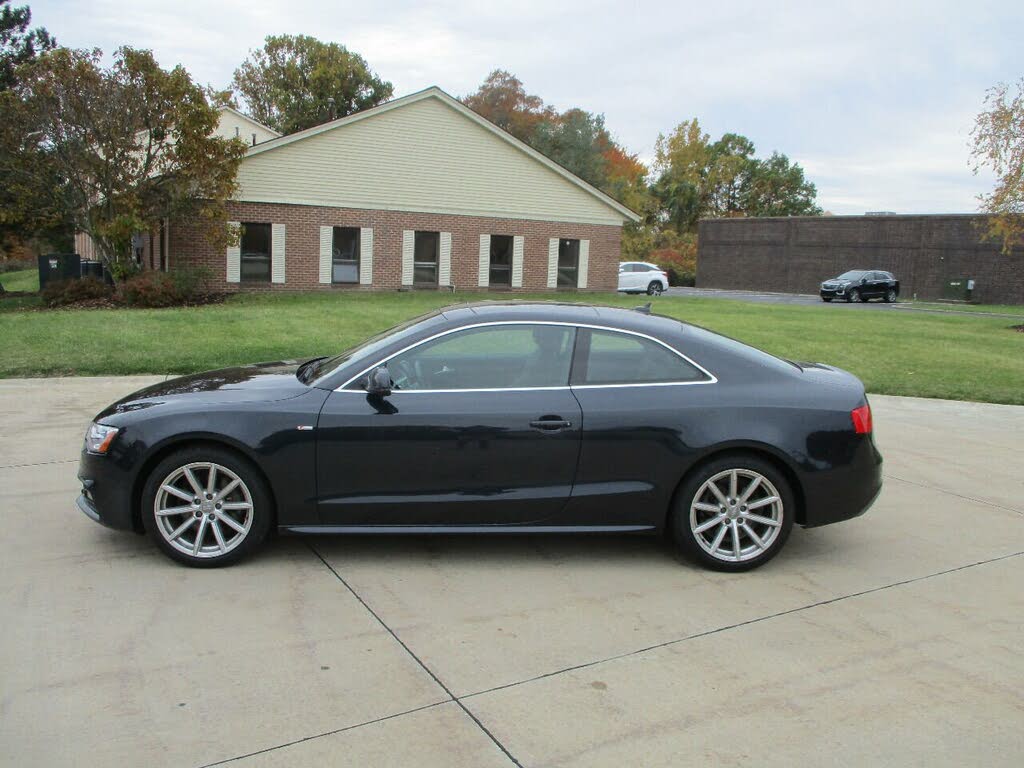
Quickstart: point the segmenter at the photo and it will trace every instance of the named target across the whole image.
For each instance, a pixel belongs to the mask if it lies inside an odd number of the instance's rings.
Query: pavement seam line
[[[526,679],[463,695],[461,699],[467,699],[515,687],[609,662],[628,658],[666,647],[736,629],[839,602],[914,583],[976,567],[1022,556],[1024,551],[1019,551],[1014,553],[963,565],[926,575],[904,580],[854,593],[847,594],[725,626],[689,635],[638,649],[549,672]]]
[[[199,768],[210,768],[245,759],[320,738],[337,734],[347,731],[393,719],[436,707],[451,702],[447,700],[443,700],[408,710],[387,715],[371,720],[308,736],[252,752],[211,763],[204,764]]]
[[[76,457],[75,459],[57,460],[37,462],[21,464],[5,465],[0,465],[0,469],[23,468],[48,465],[73,463],[80,460]]]
[[[524,768],[521,764],[511,753],[466,705],[440,679],[408,646],[397,634],[350,585],[340,574],[315,548],[312,544],[308,544],[309,548],[313,553],[330,571],[409,655],[435,682],[450,698],[452,702],[456,704],[501,751],[517,768]]]
[[[890,474],[885,474],[884,477],[942,493],[966,500],[1019,514],[1024,514],[1024,510],[1020,510],[993,502],[957,493],[953,491],[936,486],[927,484]]]

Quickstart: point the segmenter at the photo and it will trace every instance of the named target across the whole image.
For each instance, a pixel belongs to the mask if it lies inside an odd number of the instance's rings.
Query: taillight
[[[851,418],[856,434],[871,434],[873,426],[870,405],[866,404],[851,411]]]

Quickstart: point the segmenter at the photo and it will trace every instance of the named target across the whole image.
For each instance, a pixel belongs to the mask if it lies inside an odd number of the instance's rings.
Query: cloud
[[[605,114],[608,127],[631,151],[650,158],[658,132],[669,132],[679,121],[696,115],[714,136],[729,131],[748,135],[763,154],[776,149],[801,162],[819,187],[823,206],[844,214],[879,208],[907,211],[975,210],[975,196],[990,187],[990,180],[968,172],[966,138],[987,86],[1024,75],[1024,50],[1017,39],[1024,24],[1024,4],[1017,2],[934,0],[930,2],[808,2],[768,3],[743,0],[728,3],[584,1],[493,3],[475,1],[359,3],[307,0],[177,0],[172,4],[147,0],[34,0],[34,23],[45,25],[64,44],[112,49],[124,43],[151,48],[164,66],[183,63],[200,83],[227,84],[236,65],[269,34],[302,33],[341,43],[362,54],[379,74],[394,83],[398,96],[435,84],[458,96],[474,89],[492,68],[516,72],[528,89],[561,108],[578,106]]]

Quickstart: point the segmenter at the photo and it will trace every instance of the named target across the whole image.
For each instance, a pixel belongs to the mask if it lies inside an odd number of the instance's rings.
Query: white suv
[[[646,293],[650,295],[659,295],[669,287],[668,274],[655,265],[643,262],[625,262],[619,264],[618,283],[617,291],[628,293]]]

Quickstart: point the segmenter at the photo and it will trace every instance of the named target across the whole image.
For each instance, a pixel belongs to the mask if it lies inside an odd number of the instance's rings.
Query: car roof
[[[676,319],[633,309],[564,302],[508,301],[484,301],[451,306],[438,310],[445,319],[460,325],[478,322],[520,321],[527,320],[604,325],[615,328],[652,333],[677,332],[686,324]]]

